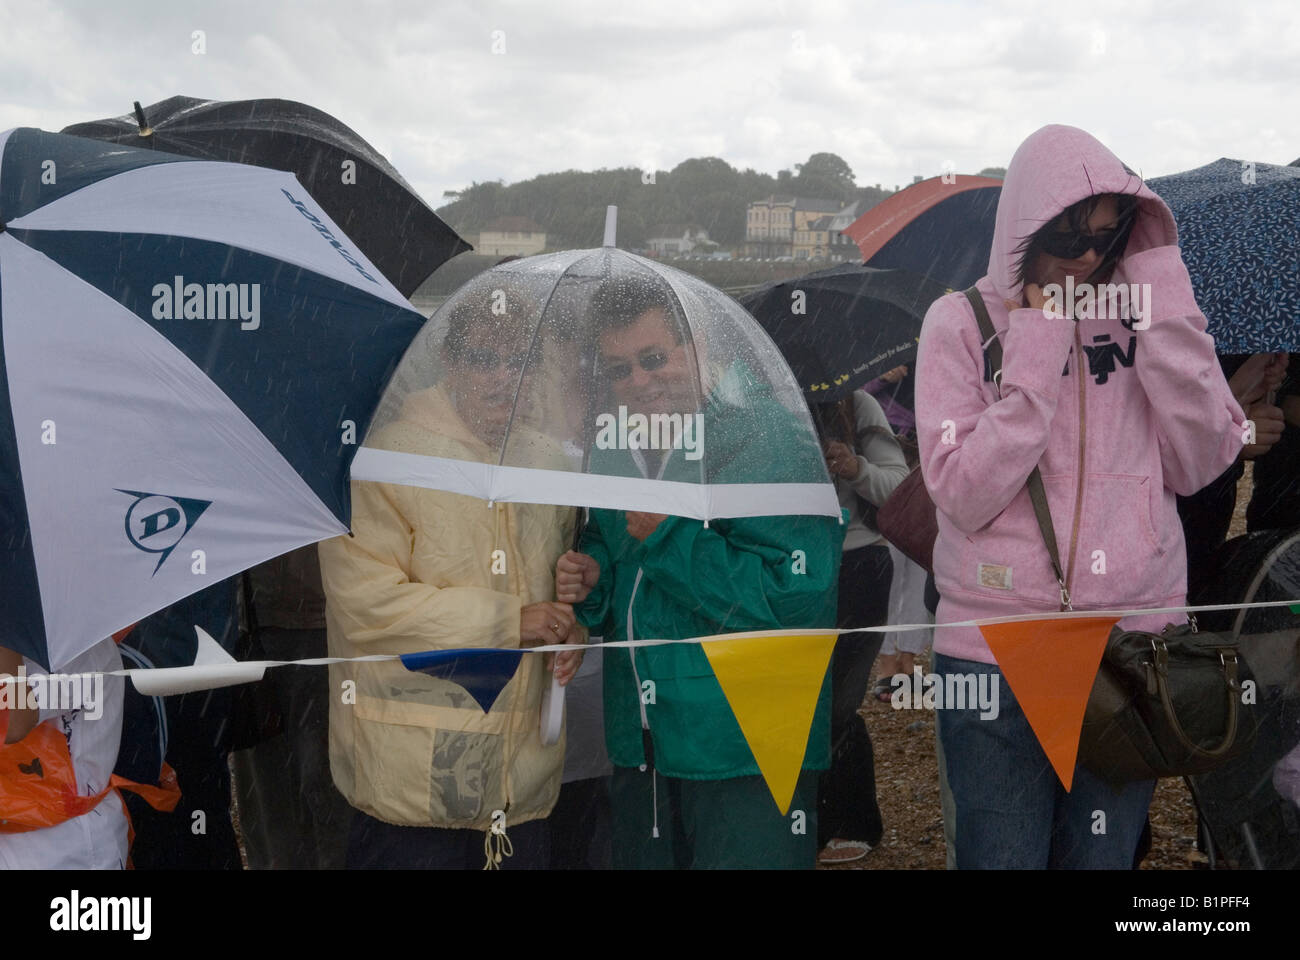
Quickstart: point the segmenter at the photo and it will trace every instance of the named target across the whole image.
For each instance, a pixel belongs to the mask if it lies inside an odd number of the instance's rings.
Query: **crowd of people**
[[[1080,765],[1069,790],[1061,784],[978,628],[943,624],[1022,613],[1179,607],[1211,550],[1224,540],[1243,461],[1256,460],[1256,478],[1287,476],[1300,409],[1300,383],[1285,353],[1220,359],[1192,292],[1168,206],[1096,139],[1074,128],[1047,127],[1028,138],[1011,160],[999,204],[988,273],[975,287],[1003,349],[1000,369],[993,370],[971,300],[958,291],[933,303],[923,325],[914,371],[901,366],[837,403],[813,407],[812,416],[842,516],[748,516],[705,522],[661,513],[480,502],[457,492],[353,480],[351,532],[253,571],[237,599],[259,655],[283,660],[328,655],[347,662],[273,670],[274,709],[258,713],[261,731],[234,753],[235,791],[249,867],[803,868],[862,859],[883,837],[871,739],[860,709],[869,695],[888,699],[897,675],[908,679],[931,639],[921,631],[841,635],[821,689],[791,807],[805,815],[801,830],[775,804],[748,743],[700,644],[678,643],[601,650],[595,641],[676,640],[741,631],[868,627],[934,619],[932,670],[998,684],[1000,711],[988,718],[976,708],[938,710],[937,733],[949,863],[959,868],[1130,868],[1138,849],[1155,782],[1115,787]],[[771,396],[752,400],[743,419],[713,392],[699,396],[701,350],[667,285],[613,276],[590,299],[608,404],[649,414],[705,414],[713,483],[782,483],[791,479],[779,451],[805,444],[798,419]],[[438,382],[413,391],[368,444],[386,451],[493,463],[508,426],[535,466],[563,471],[570,455],[554,438],[515,422],[512,386],[528,358],[508,349],[509,332],[452,309],[440,345]],[[453,681],[358,657],[470,647],[512,649],[590,641],[592,649],[525,657],[487,711]],[[126,824],[111,796],[92,812],[104,826],[50,827],[39,842],[0,830],[0,866],[76,862],[103,867],[126,864]],[[932,577],[883,539],[875,515],[918,463],[938,513]],[[1149,324],[1125,315],[1074,320],[1057,301],[1066,285],[1149,284]],[[676,450],[593,449],[591,469],[616,477],[691,481],[699,469]],[[572,690],[566,734],[552,744],[541,737],[542,702],[552,679]],[[1064,569],[1054,570],[1026,480],[1039,469]],[[45,716],[9,709],[5,742],[18,742]],[[1121,627],[1161,631],[1169,615],[1128,616]],[[1297,522],[1274,498],[1253,513]],[[0,674],[16,672],[22,659],[0,649]],[[88,772],[77,781],[92,796],[106,777]]]

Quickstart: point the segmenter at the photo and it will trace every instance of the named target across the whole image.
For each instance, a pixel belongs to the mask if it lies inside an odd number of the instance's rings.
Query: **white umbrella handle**
[[[604,234],[603,246],[608,247],[615,247],[617,215],[617,206],[613,205],[607,206]]]
[[[565,688],[552,676],[550,684],[543,692],[540,713],[540,738],[543,746],[549,746],[558,742],[563,728],[563,720],[565,696]]]

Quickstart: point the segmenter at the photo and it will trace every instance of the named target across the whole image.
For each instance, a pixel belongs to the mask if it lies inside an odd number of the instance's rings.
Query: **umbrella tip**
[[[606,214],[604,234],[603,246],[608,247],[615,247],[617,216],[617,206],[613,205],[609,205],[606,210]]]
[[[139,130],[139,136],[144,137],[152,135],[153,131],[148,125],[143,109],[139,101],[133,101],[134,112]]]

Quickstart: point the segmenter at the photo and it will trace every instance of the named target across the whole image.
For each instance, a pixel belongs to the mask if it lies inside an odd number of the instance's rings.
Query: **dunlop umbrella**
[[[89,646],[180,598],[279,554],[346,531],[349,514],[347,468],[397,357],[424,320],[290,174],[250,166],[202,161],[23,128],[0,133],[0,601],[5,613],[1,643],[55,670]]]

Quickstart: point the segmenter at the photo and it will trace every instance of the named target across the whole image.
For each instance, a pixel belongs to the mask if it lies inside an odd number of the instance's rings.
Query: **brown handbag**
[[[1114,783],[1203,774],[1249,750],[1257,735],[1258,719],[1254,701],[1245,702],[1244,683],[1254,680],[1238,640],[1229,635],[1198,631],[1194,619],[1190,624],[1168,624],[1160,634],[1113,629],[1092,689],[1080,736],[1078,761],[1102,779]]]
[[[906,556],[929,572],[933,572],[933,551],[938,533],[936,509],[925,485],[919,465],[912,470],[877,511],[876,526],[882,536]]]

